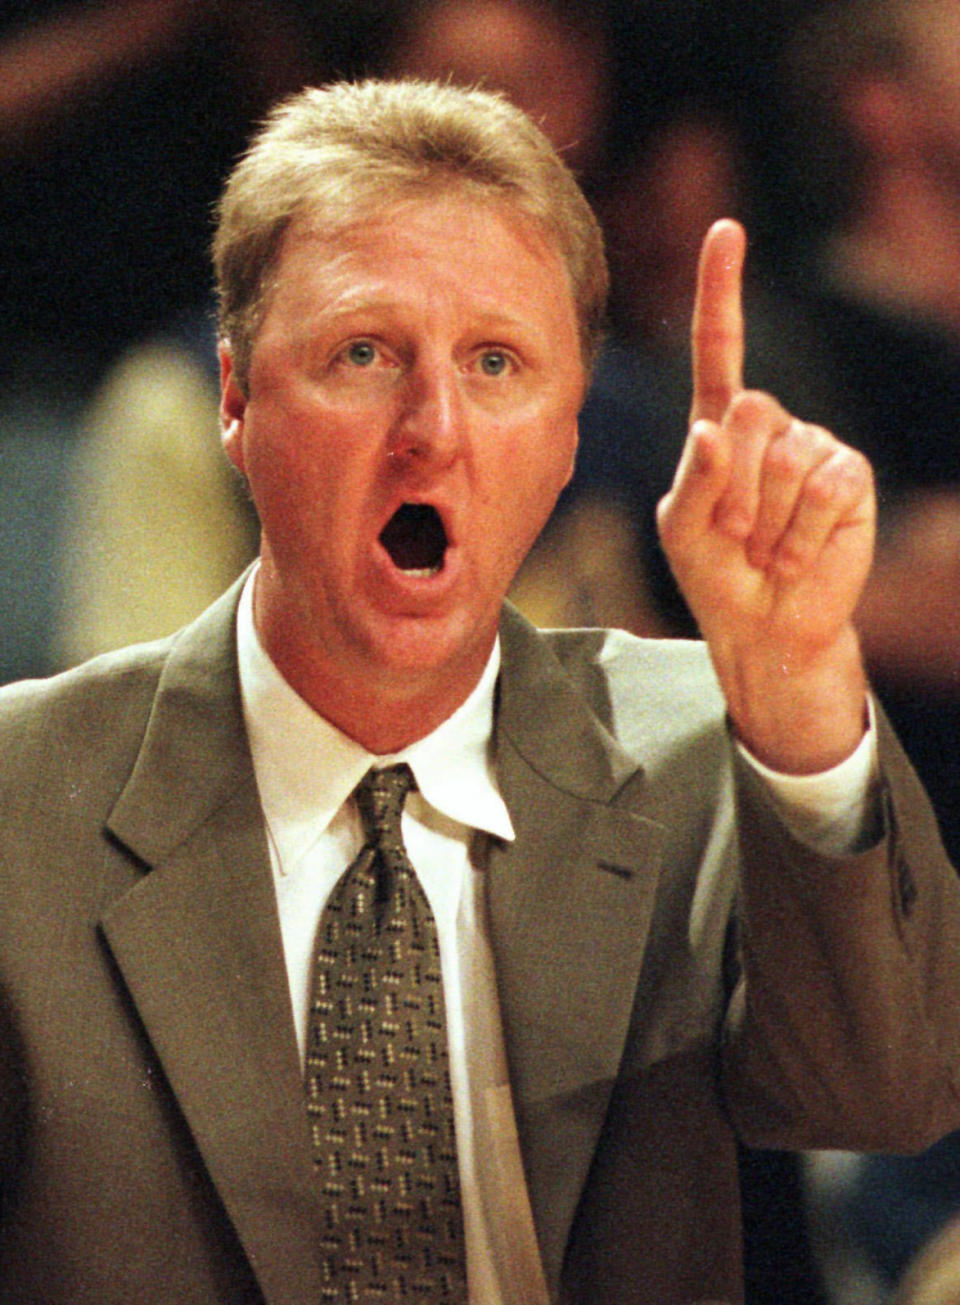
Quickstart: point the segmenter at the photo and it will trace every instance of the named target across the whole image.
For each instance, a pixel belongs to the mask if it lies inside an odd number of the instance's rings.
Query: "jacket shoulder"
[[[0,688],[0,797],[9,798],[13,792],[25,797],[38,782],[56,787],[58,782],[75,783],[78,776],[89,777],[108,767],[108,759],[137,754],[171,642],[165,640],[106,654],[50,678],[17,682]]]
[[[641,638],[617,629],[551,630],[542,635],[567,676],[622,745],[645,753],[653,741],[661,749],[671,741],[724,728],[725,704],[704,643],[698,640]]]

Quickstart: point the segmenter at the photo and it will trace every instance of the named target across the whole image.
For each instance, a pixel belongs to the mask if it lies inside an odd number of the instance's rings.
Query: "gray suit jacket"
[[[767,1144],[917,1147],[958,1124],[960,903],[921,791],[885,728],[882,745],[888,838],[878,849],[840,862],[823,861],[790,841],[730,757],[720,698],[699,645],[646,643],[601,631],[542,636],[507,611],[496,732],[498,771],[518,837],[489,857],[489,909],[515,1107],[538,1236],[552,1296],[561,1301],[670,1303],[740,1294],[734,1129]],[[263,823],[239,703],[233,632],[236,589],[175,639],[101,659],[55,680],[0,692],[0,1301],[18,1305],[302,1305],[319,1301],[318,1216],[296,1048]]]

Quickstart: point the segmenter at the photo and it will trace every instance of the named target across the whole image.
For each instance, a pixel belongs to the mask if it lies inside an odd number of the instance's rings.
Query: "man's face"
[[[255,608],[262,638],[280,668],[315,706],[336,682],[363,680],[373,691],[397,692],[400,683],[423,689],[433,679],[464,697],[476,681],[492,645],[503,595],[571,474],[584,381],[575,311],[567,276],[556,249],[531,223],[508,208],[454,194],[404,203],[330,238],[317,233],[303,219],[289,231],[252,356],[246,396],[234,381],[229,353],[224,358],[223,416],[227,453],[248,480],[263,525],[262,562]]]

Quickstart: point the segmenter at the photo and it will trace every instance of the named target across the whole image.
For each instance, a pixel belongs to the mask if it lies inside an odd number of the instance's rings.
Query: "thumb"
[[[671,488],[658,504],[657,519],[661,539],[666,550],[679,549],[706,533],[712,527],[715,508],[726,487],[730,463],[729,451],[720,426],[711,420],[699,419],[691,426]]]

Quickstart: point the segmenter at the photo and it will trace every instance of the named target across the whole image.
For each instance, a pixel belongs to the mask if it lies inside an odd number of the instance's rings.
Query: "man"
[[[174,640],[107,657],[53,682],[9,689],[2,700],[2,946],[4,1212],[0,1302],[465,1301],[683,1302],[741,1295],[733,1130],[766,1144],[920,1147],[958,1119],[955,1002],[960,908],[922,793],[882,721],[873,728],[851,614],[869,563],[873,509],[868,466],[860,456],[740,384],[742,230],[721,222],[705,243],[695,321],[696,394],[690,440],[661,518],[665,542],[710,646],[649,644],[604,631],[538,634],[502,604],[512,576],[572,471],[579,409],[601,321],[606,278],[598,227],[569,174],[533,124],[499,98],[420,83],[368,83],[307,92],[276,111],[225,189],[215,246],[222,307],[222,411],[226,452],[248,482],[264,528],[258,569]],[[330,1009],[344,910],[379,964],[380,928],[401,881],[439,937],[442,995],[428,1002],[431,1119],[421,1120],[422,1095],[357,1102],[391,1067],[348,1008]],[[417,783],[385,844],[369,812],[368,770],[384,783],[397,764]],[[420,1172],[406,1206],[390,1185],[406,1165],[449,1165],[451,1110],[460,1182]],[[407,977],[353,972],[361,1005]],[[345,906],[342,888],[373,863],[378,871]],[[397,1054],[421,1065],[420,1043]],[[329,1152],[338,1128],[348,1154]]]

